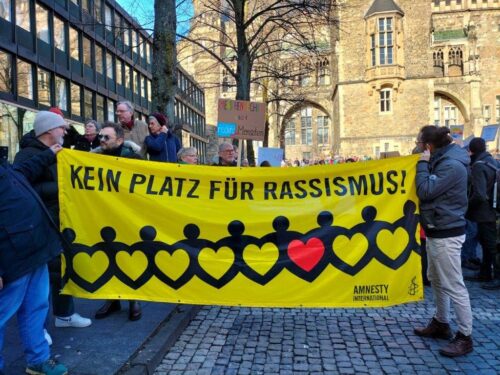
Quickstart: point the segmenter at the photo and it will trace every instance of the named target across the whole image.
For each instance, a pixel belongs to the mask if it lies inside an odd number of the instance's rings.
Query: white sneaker
[[[85,318],[81,316],[77,313],[74,313],[74,314],[68,317],[55,317],[55,327],[61,328],[64,327],[69,327],[82,328],[90,326],[92,323],[91,319]]]
[[[44,337],[50,347],[52,344],[52,340],[50,335],[46,329],[42,330],[44,331]]]

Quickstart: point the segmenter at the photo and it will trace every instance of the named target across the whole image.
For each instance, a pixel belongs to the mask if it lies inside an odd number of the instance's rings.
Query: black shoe
[[[451,342],[439,350],[440,354],[447,357],[455,357],[462,356],[469,353],[473,351],[473,344],[471,336],[464,336],[461,332],[457,332],[456,336],[450,341]]]
[[[470,281],[481,282],[488,282],[492,281],[492,277],[490,276],[483,275],[479,273],[477,274],[476,274],[468,276],[464,276],[464,280]]]
[[[462,267],[470,270],[477,271],[480,269],[480,266],[474,263],[470,260],[466,260],[462,262]]]
[[[121,305],[119,300],[108,300],[98,309],[95,315],[95,319],[102,319],[107,317],[113,313],[121,310]]]
[[[434,318],[433,318],[426,327],[416,328],[414,329],[414,333],[419,336],[432,338],[449,339],[453,336],[452,332],[448,323],[442,323],[438,321]]]
[[[492,281],[481,285],[481,288],[487,290],[499,290],[500,288],[500,279],[496,279]]]
[[[140,304],[138,301],[129,301],[129,320],[132,321],[136,321],[142,318],[142,312]]]

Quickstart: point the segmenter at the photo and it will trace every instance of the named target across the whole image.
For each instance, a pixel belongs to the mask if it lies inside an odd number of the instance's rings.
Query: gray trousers
[[[462,244],[465,239],[465,235],[460,236],[445,238],[433,238],[427,237],[428,275],[433,290],[436,307],[436,312],[435,317],[439,322],[448,323],[450,315],[450,301],[453,302],[458,328],[461,333],[467,336],[471,335],[472,331],[472,314],[469,296],[468,292],[463,280],[461,265],[461,252]]]

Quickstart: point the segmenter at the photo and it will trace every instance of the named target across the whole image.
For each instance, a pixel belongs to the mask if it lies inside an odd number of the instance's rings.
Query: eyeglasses
[[[221,152],[228,153],[233,153],[234,151],[234,149],[229,149],[225,150],[221,151]]]
[[[194,154],[187,154],[184,156],[189,157],[196,157],[197,159],[198,155]]]
[[[99,133],[98,138],[100,141],[104,141],[106,142],[110,140],[112,138],[108,135],[104,134],[100,134]]]

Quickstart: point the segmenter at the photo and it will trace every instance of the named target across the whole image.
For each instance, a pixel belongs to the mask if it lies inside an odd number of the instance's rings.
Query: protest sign
[[[229,137],[239,139],[244,139],[261,141],[264,140],[265,129],[265,122],[266,108],[264,103],[260,103],[240,100],[219,99],[218,104],[217,136],[222,137]]]

